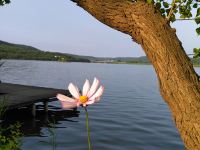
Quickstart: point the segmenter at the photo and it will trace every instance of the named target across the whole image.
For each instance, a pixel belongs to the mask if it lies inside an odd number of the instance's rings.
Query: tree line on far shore
[[[42,51],[30,46],[21,45],[8,43],[6,42],[0,41],[0,59],[15,59],[32,60],[42,60],[55,61],[72,62],[90,62],[90,60],[88,59],[78,57],[74,56],[72,56],[65,54],[54,52]]]

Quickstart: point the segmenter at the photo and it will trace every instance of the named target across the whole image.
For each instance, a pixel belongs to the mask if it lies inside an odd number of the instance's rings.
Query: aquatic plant
[[[2,127],[4,126],[0,125],[0,150],[20,150],[21,143],[21,139],[19,138],[23,135],[22,134],[20,130],[21,124],[18,122],[12,125],[9,125],[9,127]]]
[[[2,67],[5,62],[1,62],[0,63],[0,69]],[[1,84],[1,79],[0,82]],[[1,58],[0,60],[1,61]]]
[[[64,109],[73,108],[81,106],[84,108],[86,115],[86,124],[88,140],[88,149],[91,150],[90,130],[89,125],[89,120],[88,115],[87,106],[95,103],[99,101],[104,91],[104,87],[102,86],[101,85],[97,91],[97,89],[99,85],[100,81],[96,78],[95,77],[91,87],[90,86],[89,80],[88,82],[87,78],[83,86],[82,93],[81,95],[78,88],[78,87],[71,83],[70,83],[68,87],[69,91],[73,97],[74,98],[71,98],[61,94],[57,94],[57,96],[56,96],[60,101]]]
[[[1,120],[6,110],[7,110],[6,101],[7,98],[5,96],[1,99],[0,100],[0,120]]]
[[[49,127],[48,128],[49,134],[50,132],[50,138],[51,136],[50,142],[52,146],[52,150],[56,150],[56,136],[55,125],[55,121],[54,118],[52,123],[48,120],[47,122]]]
[[[0,121],[0,150],[20,150],[21,143],[21,139],[19,138],[23,135],[22,134],[20,130],[21,124],[18,122],[14,124],[8,125],[10,126],[4,126]],[[8,98],[4,97],[1,99],[0,100],[0,120],[2,119],[7,109],[6,100]]]
[[[3,66],[4,62],[0,62],[0,67]]]

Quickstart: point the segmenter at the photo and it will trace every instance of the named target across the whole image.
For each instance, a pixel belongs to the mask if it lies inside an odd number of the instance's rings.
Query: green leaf
[[[8,3],[6,4],[10,3],[10,0],[5,0],[5,3]]]
[[[188,7],[192,4],[192,1],[190,0],[188,0],[186,4]]]
[[[198,6],[198,4],[196,2],[193,6],[193,8],[197,8]]]
[[[167,15],[168,15],[171,9],[166,9],[166,11]]]
[[[198,24],[200,24],[200,17],[196,17],[198,18],[195,18],[195,22]]]
[[[181,19],[185,19],[186,18],[185,15],[181,15],[180,17]]]
[[[179,11],[176,9],[175,8],[174,13],[177,13]]]
[[[200,35],[200,28],[199,26],[196,30],[197,34]]]
[[[189,18],[193,17],[192,16],[192,13],[190,11],[187,16]]]
[[[197,11],[196,17],[200,15],[200,8],[198,8]]]
[[[161,3],[159,1],[157,4],[156,2],[156,7],[157,9],[161,9]]]
[[[174,14],[172,14],[171,18],[170,16],[170,21],[174,22],[175,20],[176,22],[176,18]]]
[[[181,3],[181,0],[175,0],[175,3]]]
[[[193,58],[199,58],[200,56],[200,48],[194,48],[193,51],[194,55]]]
[[[164,14],[165,13],[165,9],[163,8],[159,10],[162,12],[160,13]]]
[[[179,9],[180,14],[184,14],[186,10],[186,6],[184,5],[182,6],[180,6]]]
[[[150,4],[154,1],[152,0],[147,0],[147,3]]]
[[[193,51],[195,54],[195,55],[200,53],[200,48],[198,49],[199,48],[194,48]]]
[[[168,6],[170,5],[166,2],[163,2],[163,6],[166,8],[170,7]]]

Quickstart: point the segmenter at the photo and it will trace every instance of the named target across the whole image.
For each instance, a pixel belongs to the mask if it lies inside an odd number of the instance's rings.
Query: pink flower
[[[81,105],[85,107],[88,105],[90,105],[99,101],[101,96],[102,96],[104,89],[104,87],[102,86],[98,87],[99,85],[99,80],[96,78],[94,78],[94,80],[90,88],[90,84],[89,81],[86,79],[85,83],[84,83],[82,91],[82,96],[79,92],[78,88],[74,84],[70,83],[68,87],[69,91],[73,97],[74,98],[71,98],[61,94],[57,94],[57,99],[60,100],[61,103],[63,108],[66,108],[64,109],[79,107]],[[98,90],[96,89],[98,88]]]

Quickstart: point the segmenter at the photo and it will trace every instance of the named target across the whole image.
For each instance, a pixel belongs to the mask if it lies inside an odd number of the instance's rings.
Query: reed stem
[[[86,115],[86,126],[87,130],[88,144],[88,150],[91,150],[91,144],[90,131],[89,125],[88,112],[86,107],[84,107],[84,108]]]

